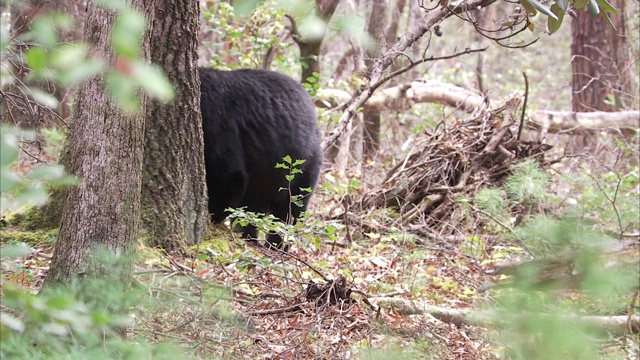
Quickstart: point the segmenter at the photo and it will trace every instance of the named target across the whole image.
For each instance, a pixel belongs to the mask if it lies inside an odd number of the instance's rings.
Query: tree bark
[[[380,55],[385,46],[387,22],[386,0],[373,0],[371,3],[371,11],[368,22],[367,31],[370,37],[375,41],[374,45],[366,49],[365,65],[369,67],[374,59]],[[380,132],[382,112],[378,110],[371,109],[364,112],[363,117],[363,160],[368,161],[373,160],[379,148],[380,140]]]
[[[603,111],[614,111],[637,108],[638,104],[637,86],[635,82],[634,67],[630,52],[630,44],[625,15],[625,0],[610,0],[611,4],[618,9],[618,15],[609,15],[617,30],[612,28],[602,16],[593,17],[585,10],[576,11],[576,15],[572,20],[572,43],[571,47],[573,76],[572,87],[572,109],[576,112]]]
[[[529,120],[529,126],[540,129],[544,133],[556,133],[561,132],[566,133],[577,132],[581,132],[585,130],[596,131],[611,129],[625,129],[640,128],[640,112],[631,110],[616,112],[564,112],[544,111],[540,110],[532,113]]]
[[[151,61],[164,69],[176,89],[176,99],[170,104],[151,103],[147,106],[142,197],[142,222],[151,244],[172,251],[185,251],[188,244],[194,244],[201,240],[207,225],[207,197],[205,185],[204,152],[202,125],[200,109],[200,84],[197,66],[199,17],[198,3],[186,0],[156,1],[155,18],[150,35]]]
[[[302,65],[301,83],[306,83],[309,78],[313,76],[314,73],[320,73],[321,69],[319,60],[321,47],[324,37],[311,40],[304,40],[297,31],[294,20],[290,17],[293,29],[293,39],[298,45],[300,52],[300,58]],[[340,0],[316,0],[316,14],[328,24]]]
[[[105,78],[101,74],[85,82],[79,89],[74,110],[75,120],[70,129],[67,153],[67,170],[81,179],[80,185],[69,190],[63,210],[59,235],[46,283],[68,282],[78,274],[86,273],[99,275],[107,271],[97,262],[90,262],[92,253],[99,248],[105,248],[118,257],[127,257],[133,250],[139,227],[139,208],[144,132],[144,111],[133,115],[122,112],[105,88]],[[105,60],[111,64],[115,64],[115,55],[111,49],[110,33],[116,15],[90,2],[87,6],[85,32],[85,42],[95,45],[91,55]],[[130,269],[124,267],[120,270],[122,278],[126,279]],[[133,0],[134,6],[141,8],[144,0]],[[142,110],[147,100],[141,95]]]

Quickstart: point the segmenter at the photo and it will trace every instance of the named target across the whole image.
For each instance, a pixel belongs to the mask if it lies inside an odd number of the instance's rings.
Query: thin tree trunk
[[[387,22],[386,0],[373,0],[371,3],[371,12],[368,23],[367,30],[369,34],[376,44],[366,50],[365,66],[370,66],[373,60],[381,54],[382,50],[385,46]],[[374,159],[379,147],[380,141],[381,111],[375,110],[364,111],[363,118],[363,157],[365,161]]]
[[[197,2],[185,0],[165,0],[156,2],[156,14],[151,35],[151,61],[164,69],[176,89],[176,99],[170,104],[150,103],[147,108],[142,196],[142,221],[151,245],[158,246],[170,251],[184,251],[188,245],[197,243],[203,236],[207,222],[207,197],[205,183],[203,132],[200,108],[200,85],[197,67],[197,35],[199,27],[199,8]]]
[[[572,21],[572,42],[571,46],[573,79],[572,84],[572,108],[574,112],[581,112],[604,111],[609,112],[627,109],[638,109],[638,93],[635,81],[635,66],[631,58],[629,38],[625,18],[625,0],[611,0],[611,4],[618,9],[618,15],[609,15],[616,29],[612,28],[601,15],[594,18],[586,10],[578,11]],[[582,151],[597,144],[597,135],[589,132],[582,132],[575,134],[567,148],[572,152]]]
[[[141,174],[144,137],[144,113],[145,97],[141,99],[142,111],[134,115],[123,113],[105,89],[105,80],[103,76],[96,76],[83,84],[78,92],[74,113],[75,120],[69,132],[69,145],[67,149],[67,170],[81,179],[81,184],[68,191],[63,211],[59,235],[46,283],[67,282],[80,273],[101,274],[106,270],[95,262],[90,262],[91,253],[99,248],[105,248],[117,256],[128,256],[133,248],[138,234]],[[102,58],[111,63],[115,63],[115,57],[111,49],[110,33],[116,15],[90,2],[86,11],[85,42],[95,45],[92,56]],[[124,267],[121,275],[126,279],[129,269]],[[132,4],[140,6],[144,0],[134,0]]]
[[[625,17],[625,0],[610,0],[611,4],[618,9],[618,15],[610,15],[611,21],[616,26],[617,31],[610,26],[602,16],[592,17],[589,12],[584,10],[576,12],[576,17],[572,19],[572,28],[573,38],[571,47],[572,55],[573,80],[572,91],[572,107],[574,112],[603,111],[613,111],[637,108],[638,100],[637,86],[635,82],[634,67],[630,54],[630,44]]]
[[[315,73],[320,73],[321,69],[319,60],[321,47],[324,37],[316,39],[308,40],[303,39],[297,31],[294,23],[292,23],[294,29],[293,39],[298,44],[300,52],[300,58],[303,63],[301,78],[301,82],[304,83]],[[316,0],[316,14],[327,23],[329,22],[340,0]]]

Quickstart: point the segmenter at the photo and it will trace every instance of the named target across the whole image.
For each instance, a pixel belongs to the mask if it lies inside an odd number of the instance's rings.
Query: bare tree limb
[[[424,20],[416,25],[402,36],[392,45],[388,51],[373,61],[367,72],[368,82],[361,92],[354,97],[348,104],[337,125],[323,142],[322,146],[325,150],[334,144],[350,123],[355,114],[357,109],[363,105],[373,94],[376,89],[384,83],[384,74],[395,59],[435,25],[449,17],[466,11],[472,9],[487,6],[495,2],[497,0],[462,0],[460,1],[452,2],[447,6],[442,6],[428,12]]]
[[[544,133],[549,132],[553,133],[562,132],[567,132],[580,129],[586,129],[597,130],[611,128],[640,128],[640,111],[601,112],[565,112],[543,111],[537,111],[531,114],[529,121],[529,125],[535,128],[541,129]]]
[[[472,313],[472,309],[452,309],[431,305],[423,301],[386,297],[371,299],[376,306],[383,308],[393,307],[394,311],[401,315],[411,315],[428,314],[443,322],[459,325],[473,325],[487,327],[495,323],[496,318],[490,318],[480,313],[476,314]],[[564,315],[567,321],[573,321],[593,324],[605,329],[615,334],[623,334],[629,330],[634,333],[638,333],[640,326],[640,318],[636,316],[578,316]],[[557,315],[548,314],[549,317],[556,317]],[[538,314],[542,317],[546,314]]]
[[[484,106],[484,99],[481,94],[450,84],[434,80],[426,81],[413,81],[408,84],[402,84],[376,92],[361,105],[367,110],[400,110],[409,108],[416,103],[425,103],[430,102],[452,107],[468,112],[472,112]],[[317,93],[317,98],[316,105],[320,107],[333,107],[350,100],[353,95],[346,91],[337,89],[319,89]]]

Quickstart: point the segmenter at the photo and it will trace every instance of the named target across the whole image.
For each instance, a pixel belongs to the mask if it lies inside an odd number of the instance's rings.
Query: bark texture
[[[367,31],[369,35],[376,43],[371,47],[367,48],[366,53],[365,64],[368,68],[374,59],[380,55],[385,47],[387,21],[386,0],[374,0],[370,2],[371,7],[371,11],[368,22]],[[364,121],[363,138],[363,153],[365,161],[374,159],[379,148],[380,138],[380,132],[382,112],[378,110],[365,110],[363,117]]]
[[[313,76],[314,72],[319,74],[321,69],[319,59],[321,47],[324,37],[311,40],[304,40],[297,31],[293,18],[289,18],[292,22],[294,41],[298,44],[300,52],[300,58],[303,63],[302,69],[301,80],[302,83],[307,82],[307,79]],[[328,24],[340,1],[338,0],[316,0],[316,14]]]
[[[169,251],[184,251],[187,245],[196,243],[202,238],[207,222],[207,198],[205,184],[203,132],[200,108],[200,83],[197,70],[197,35],[199,27],[199,7],[197,1],[181,0],[156,1],[154,21],[150,33],[151,61],[165,70],[176,91],[176,98],[171,104],[149,103],[147,108],[142,196],[142,219],[144,228],[152,245],[161,247]]]
[[[603,111],[613,111],[637,108],[638,104],[638,92],[634,74],[634,66],[630,51],[630,40],[625,19],[625,0],[610,0],[611,4],[618,9],[618,15],[610,15],[612,23],[616,26],[617,30],[612,28],[601,15],[593,18],[585,8],[576,12],[576,17],[572,19],[572,68],[573,72],[572,91],[572,109],[576,112]]]
[[[84,83],[79,89],[74,110],[75,120],[70,129],[66,158],[67,170],[81,179],[81,184],[69,190],[64,205],[59,235],[46,283],[67,282],[79,273],[100,274],[104,270],[95,262],[90,261],[91,252],[102,246],[117,256],[128,255],[131,251],[138,235],[140,190],[144,136],[144,111],[131,115],[119,111],[115,102],[106,91],[104,77],[97,76]],[[110,32],[115,18],[114,14],[101,8],[90,2],[87,7],[85,33],[85,41],[95,45],[92,55],[114,63],[115,57],[110,45]],[[134,0],[133,4],[141,8],[142,0]],[[146,99],[142,99],[143,110]]]

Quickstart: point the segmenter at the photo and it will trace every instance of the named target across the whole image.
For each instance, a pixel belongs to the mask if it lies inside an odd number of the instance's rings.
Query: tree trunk
[[[67,170],[81,179],[81,184],[69,190],[63,210],[59,235],[46,283],[67,282],[80,273],[101,274],[107,271],[97,263],[89,262],[93,251],[103,247],[118,257],[127,257],[133,249],[138,233],[141,174],[144,137],[144,111],[134,115],[123,113],[105,89],[105,80],[103,76],[96,76],[83,84],[78,92],[74,113],[75,120],[70,129],[67,151]],[[84,42],[95,45],[92,55],[114,64],[115,56],[111,49],[111,30],[116,15],[90,2],[87,6]],[[130,269],[123,267],[120,273],[125,280]],[[143,0],[134,0],[133,5],[142,5]],[[146,99],[142,98],[141,103],[144,110]]]
[[[634,67],[630,52],[630,44],[625,17],[625,0],[610,0],[611,4],[618,9],[618,15],[609,15],[617,31],[610,26],[602,16],[593,17],[584,9],[576,12],[576,16],[572,20],[572,33],[573,38],[571,47],[572,55],[573,83],[572,88],[572,107],[574,112],[605,111],[613,111],[637,108],[637,88],[635,84]]]
[[[201,240],[207,224],[207,196],[205,186],[204,153],[202,122],[200,110],[200,84],[197,66],[197,35],[199,27],[199,8],[197,2],[185,0],[165,0],[156,2],[156,14],[151,33],[151,61],[164,69],[176,89],[176,98],[172,104],[149,103],[147,107],[142,195],[142,221],[151,245],[159,246],[169,251],[184,251],[189,244],[194,244]]]
[[[300,58],[302,62],[302,67],[301,82],[304,83],[315,73],[320,73],[320,64],[319,59],[322,42],[324,37],[318,39],[308,40],[303,39],[298,32],[293,22],[293,35],[294,41],[298,44],[300,52]],[[316,12],[319,17],[327,23],[329,22],[340,0],[316,0]]]
[[[372,39],[375,41],[375,45],[366,50],[365,66],[370,66],[374,59],[382,53],[382,50],[385,45],[386,35],[387,21],[386,0],[373,0],[371,3],[371,12],[368,23],[367,30]],[[369,110],[364,112],[363,116],[364,120],[363,139],[363,157],[365,161],[370,161],[374,159],[379,147],[380,139],[381,111],[375,110]]]

